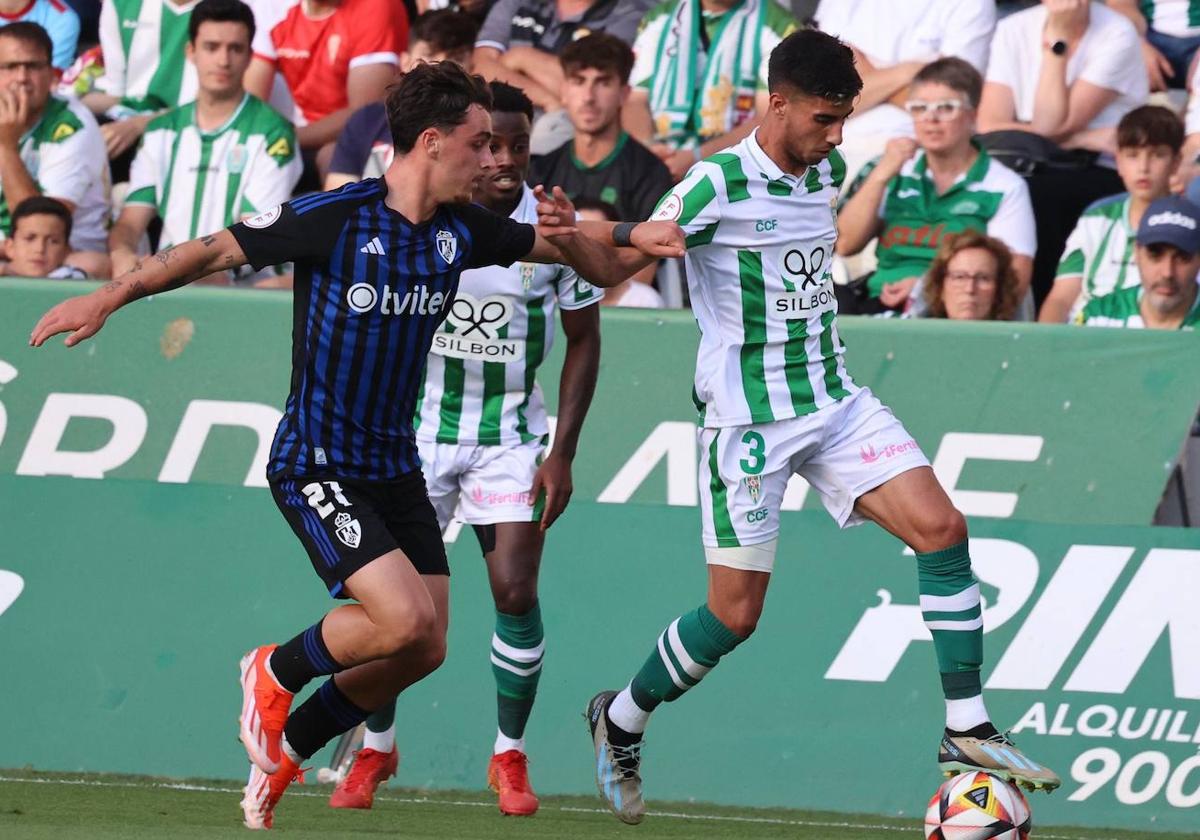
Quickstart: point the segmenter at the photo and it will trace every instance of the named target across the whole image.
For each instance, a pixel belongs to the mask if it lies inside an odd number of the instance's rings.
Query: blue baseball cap
[[[1169,196],[1154,200],[1144,212],[1136,234],[1136,241],[1138,245],[1169,244],[1190,255],[1200,254],[1200,207],[1181,197]]]

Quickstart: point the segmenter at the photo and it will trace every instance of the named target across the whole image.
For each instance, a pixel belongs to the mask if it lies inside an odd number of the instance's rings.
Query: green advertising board
[[[1094,524],[1150,524],[1200,399],[1200,335],[1031,325],[883,321],[850,318],[843,327],[851,373],[890,404],[925,450],[959,507],[968,515]],[[188,289],[139,302],[115,316],[100,334],[72,351],[55,342],[37,351],[27,347],[28,333],[43,311],[81,287],[65,282],[0,280],[3,309],[0,348],[0,473],[265,486],[264,465],[290,377],[291,300],[279,293]],[[576,497],[613,503],[632,501],[694,506],[697,500],[694,413],[690,398],[697,332],[687,313],[605,311],[603,361],[596,401],[584,432],[576,465]],[[795,478],[784,507],[820,507],[801,480]],[[553,406],[561,341],[541,381]]]
[[[234,735],[237,657],[252,644],[285,638],[330,606],[306,559],[263,488],[262,467],[288,379],[289,301],[273,294],[184,292],[145,301],[119,314],[97,338],[73,350],[24,346],[39,313],[80,286],[4,281],[0,291],[0,657],[6,671],[0,765],[236,778],[246,768]],[[1147,527],[1200,395],[1195,336],[1010,326],[847,322],[851,370],[897,409],[972,517],[972,556],[985,593],[988,706],[1025,749],[1063,774],[1064,791],[1032,801],[1039,822],[1195,830],[1200,787],[1200,537],[1190,531]],[[821,510],[785,513],[778,570],[760,631],[696,690],[655,716],[644,769],[650,798],[918,814],[938,782],[934,759],[942,709],[931,645],[920,619],[912,560],[897,542],[872,526],[839,533]],[[605,313],[603,377],[576,464],[576,500],[549,537],[542,592],[549,653],[529,741],[536,787],[544,793],[591,791],[589,747],[579,715],[592,692],[627,681],[667,622],[704,599],[705,579],[694,500],[695,446],[688,396],[695,328],[684,315]],[[495,724],[488,654],[492,613],[477,546],[464,537],[452,548],[453,614],[448,663],[400,702],[401,784],[481,787]],[[816,500],[796,486],[789,506],[806,509]],[[864,769],[872,775],[870,803],[859,796]],[[542,377],[553,405],[554,376]]]

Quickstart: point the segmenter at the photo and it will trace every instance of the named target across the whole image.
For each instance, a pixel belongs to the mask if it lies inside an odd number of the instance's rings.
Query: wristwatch
[[[1068,50],[1068,45],[1066,41],[1061,39],[1051,42],[1046,42],[1045,44],[1046,48],[1056,56],[1062,56],[1066,54]]]

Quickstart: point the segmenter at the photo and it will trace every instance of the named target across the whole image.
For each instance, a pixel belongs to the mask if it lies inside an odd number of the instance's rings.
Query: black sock
[[[964,731],[959,731],[947,729],[947,733],[954,737],[971,737],[983,740],[997,736],[999,733],[991,722],[986,722]]]
[[[333,674],[345,669],[331,655],[322,637],[322,620],[287,642],[277,647],[270,657],[270,667],[280,685],[293,694],[298,692],[309,682],[317,676]]]
[[[607,705],[604,712],[607,731],[608,741],[615,746],[629,747],[641,741],[642,737],[642,733],[629,733],[622,729],[614,723],[609,715]]]
[[[291,749],[302,759],[308,759],[333,738],[355,727],[369,716],[369,711],[360,708],[342,694],[331,677],[312,696],[290,714],[284,730],[284,736]]]

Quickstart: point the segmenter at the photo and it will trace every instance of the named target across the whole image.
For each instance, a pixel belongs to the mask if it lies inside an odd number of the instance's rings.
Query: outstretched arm
[[[30,345],[37,347],[58,333],[70,332],[65,341],[66,346],[73,346],[98,332],[112,313],[126,304],[146,296],[178,288],[216,271],[239,267],[247,262],[246,256],[228,229],[170,248],[143,260],[138,260],[128,272],[86,295],[73,298],[58,304],[43,315],[31,334]]]
[[[537,239],[528,259],[540,262],[561,262],[570,265],[589,282],[602,287],[614,287],[655,260],[670,257],[682,257],[686,251],[683,230],[673,222],[649,221],[636,224],[630,233],[628,246],[619,246],[612,237],[617,224],[609,222],[577,221],[574,207],[560,188],[555,187],[552,196],[539,186],[533,190],[538,199]]]

